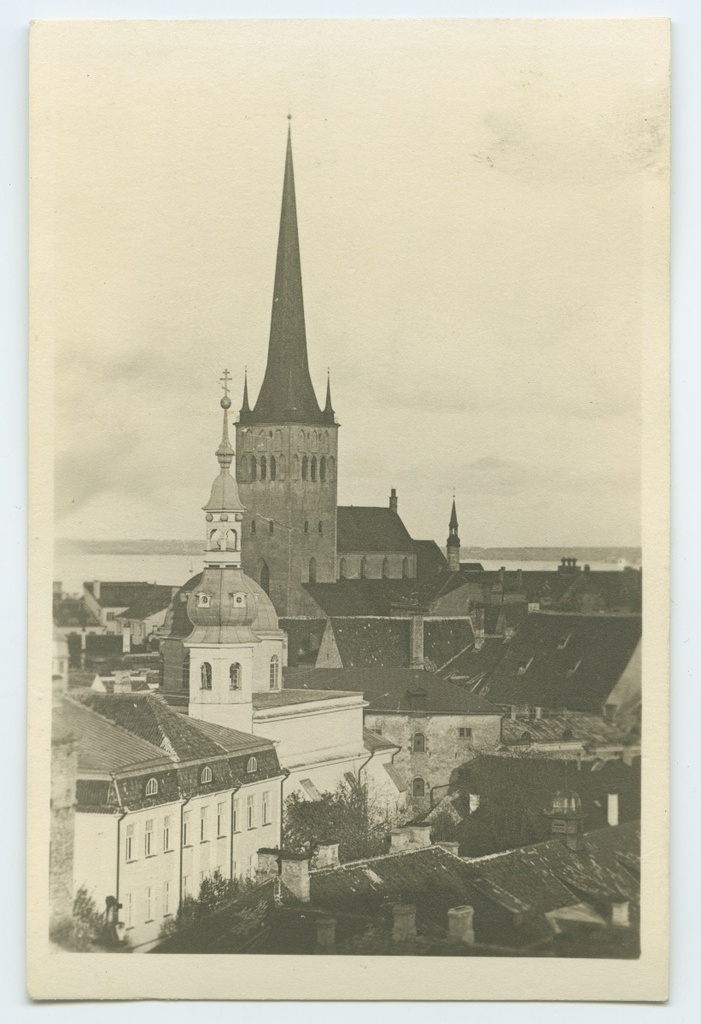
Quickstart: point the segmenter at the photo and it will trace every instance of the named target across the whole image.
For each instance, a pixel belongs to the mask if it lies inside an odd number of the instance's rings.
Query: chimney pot
[[[473,922],[474,914],[474,907],[466,905],[452,908],[448,912],[448,938],[453,941],[460,941],[470,945],[474,945],[475,939]]]
[[[393,908],[393,920],[392,941],[404,941],[416,937],[416,908],[412,905],[395,905]]]
[[[310,895],[309,858],[304,854],[293,854],[283,853],[280,857],[280,872],[281,880],[297,899],[303,902],[309,902]]]
[[[607,796],[607,821],[609,826],[617,826],[619,823],[619,798],[617,793],[609,793]]]
[[[398,509],[398,500],[397,493],[395,488],[391,488],[390,496],[389,501],[389,507],[392,512],[397,513]]]
[[[333,868],[338,867],[340,863],[339,858],[339,844],[336,842],[319,843],[312,861],[312,869]]]
[[[280,874],[280,851],[276,849],[263,848],[258,850],[257,855],[257,864],[256,879],[261,880]]]

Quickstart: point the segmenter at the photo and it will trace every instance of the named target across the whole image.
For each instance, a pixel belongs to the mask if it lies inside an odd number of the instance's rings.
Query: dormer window
[[[197,595],[198,601],[198,607],[206,608],[210,606],[210,596],[205,593],[200,593]]]
[[[202,770],[200,778],[201,784],[211,783],[213,778],[211,769],[209,766],[205,766]]]
[[[252,774],[256,772],[258,768],[257,759],[254,757],[250,757],[247,763],[246,770],[247,774]]]
[[[156,778],[150,778],[146,785],[145,796],[154,796],[158,794],[158,788],[159,790],[158,782]]]

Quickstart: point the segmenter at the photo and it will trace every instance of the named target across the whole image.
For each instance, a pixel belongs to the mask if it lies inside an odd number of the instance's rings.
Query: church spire
[[[290,126],[288,125],[287,143],[281,212],[267,365],[257,402],[252,411],[247,413],[242,410],[244,423],[320,423],[329,421],[319,407],[309,371],[304,313],[301,268]]]
[[[327,371],[327,381],[326,398],[324,410],[323,410],[325,418],[331,422],[334,422],[334,413],[331,400],[330,381],[330,371]]]
[[[460,572],[460,553],[461,543],[458,534],[458,521],[456,509],[455,497],[453,497],[452,509],[449,524],[449,535],[447,541],[447,552],[448,570],[457,572]]]
[[[240,411],[241,415],[245,416],[250,413],[250,410],[248,394],[247,369],[246,367],[244,375],[244,386],[242,402]]]
[[[213,484],[209,500],[203,509],[207,514],[206,519],[209,524],[214,521],[214,513],[219,513],[218,519],[222,522],[228,522],[230,513],[234,513],[233,519],[239,518],[243,510],[235,479],[231,476],[230,467],[234,457],[234,449],[229,439],[228,422],[229,410],[232,404],[229,395],[230,372],[225,370],[221,381],[225,393],[220,402],[223,413],[222,438],[215,454],[219,463],[220,472]],[[208,536],[213,529],[208,528]]]

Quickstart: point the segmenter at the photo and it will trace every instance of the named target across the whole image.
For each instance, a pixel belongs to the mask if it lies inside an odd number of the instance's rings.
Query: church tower
[[[449,571],[456,572],[460,572],[460,551],[461,543],[458,534],[458,520],[456,510],[455,498],[453,498],[451,514],[449,525],[449,535],[447,541],[447,558]]]
[[[288,125],[287,144],[268,356],[264,379],[255,405],[250,408],[246,380],[238,425],[236,475],[244,507],[243,569],[270,595],[278,615],[295,615],[305,610],[301,582],[333,582],[336,578],[337,438],[338,428],[332,406],[329,381],[323,410],[318,402],[309,373],[290,129]]]

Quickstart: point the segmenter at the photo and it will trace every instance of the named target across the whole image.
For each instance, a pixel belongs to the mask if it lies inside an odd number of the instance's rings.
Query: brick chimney
[[[607,821],[609,826],[617,826],[619,823],[619,800],[618,793],[609,793],[607,796]]]
[[[262,880],[276,876],[280,873],[280,851],[276,849],[266,848],[258,849],[257,856],[257,861],[256,880]]]
[[[130,672],[127,670],[115,670],[114,675],[114,684],[113,691],[115,694],[120,693],[129,693],[133,691],[133,686]]]
[[[396,827],[391,830],[390,845],[390,853],[394,853],[427,848],[431,846],[431,825],[411,825],[409,826]]]
[[[389,501],[389,508],[392,512],[397,513],[398,511],[398,499],[396,490],[393,486],[391,489]]]
[[[416,908],[412,905],[395,905],[393,908],[393,918],[392,941],[404,941],[416,937]]]
[[[459,843],[452,841],[439,841],[436,845],[440,847],[446,851],[454,856],[459,857]]]
[[[336,918],[323,918],[318,920],[317,925],[317,934],[316,951],[319,953],[331,953],[335,951],[336,927]]]
[[[472,906],[465,905],[449,909],[448,914],[448,936],[449,940],[463,942],[469,945],[474,945],[475,941],[474,926],[473,927],[474,909]]]
[[[312,859],[311,868],[313,869],[334,868],[339,867],[339,844],[336,842],[328,842],[319,844]]]
[[[621,900],[612,903],[611,908],[611,924],[615,927],[630,927],[630,908],[629,901],[625,900]]]
[[[418,615],[412,615],[410,622],[410,668],[415,669],[424,667],[424,620],[422,616]]]
[[[303,902],[309,902],[310,896],[309,860],[306,854],[300,854],[282,853],[280,857],[280,874],[281,880],[297,899]]]

